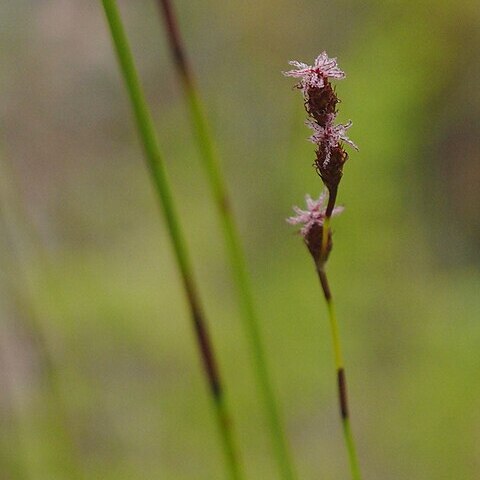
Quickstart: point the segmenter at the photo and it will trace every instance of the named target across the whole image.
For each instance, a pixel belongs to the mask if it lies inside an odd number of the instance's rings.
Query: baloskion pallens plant
[[[138,76],[131,51],[115,0],[102,0],[113,43],[117,56],[121,73],[124,79],[131,102],[136,124],[144,150],[147,166],[164,214],[186,298],[190,309],[191,319],[213,404],[230,480],[242,480],[244,476],[240,465],[237,447],[233,436],[230,413],[227,407],[223,382],[220,375],[208,328],[200,300],[191,262],[184,235],[181,228],[163,158],[155,131],[151,114],[148,109]]]
[[[352,123],[336,124],[338,97],[329,79],[345,79],[345,74],[338,66],[335,58],[329,58],[325,51],[316,58],[313,66],[295,61],[289,63],[297,68],[284,73],[284,75],[300,79],[296,86],[302,92],[306,111],[309,117],[306,123],[314,131],[309,140],[316,145],[314,165],[327,190],[321,194],[317,201],[306,195],[306,211],[294,206],[296,215],[287,219],[289,223],[302,226],[300,232],[313,259],[327,305],[332,336],[338,387],[338,395],[345,442],[348,450],[352,479],[360,480],[361,476],[355,445],[351,429],[347,396],[346,379],[338,325],[331,291],[328,281],[325,266],[332,247],[332,235],[329,225],[331,216],[341,212],[343,207],[335,207],[339,183],[343,174],[343,167],[349,156],[344,148],[344,142],[356,149],[356,145],[347,137],[346,132]],[[324,205],[328,191],[328,202]]]

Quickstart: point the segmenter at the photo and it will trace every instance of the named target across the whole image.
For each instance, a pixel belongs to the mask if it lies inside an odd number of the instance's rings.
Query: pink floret
[[[329,78],[341,79],[345,78],[345,73],[338,67],[336,58],[329,58],[326,52],[322,52],[315,60],[314,65],[310,66],[304,63],[296,61],[290,61],[289,64],[297,68],[283,73],[287,76],[301,79],[298,85],[298,87],[304,90],[307,90],[311,88],[323,88],[325,84],[325,80]]]
[[[312,199],[310,195],[307,194],[305,198],[307,210],[303,210],[296,206],[292,207],[296,215],[288,218],[286,220],[289,224],[296,225],[302,225],[300,232],[305,238],[312,226],[317,225],[322,226],[325,220],[326,209],[324,207],[324,203],[327,196],[326,191],[322,192],[317,200]],[[343,207],[335,207],[332,212],[332,216],[340,214],[343,210]]]
[[[325,149],[327,153],[325,161],[327,163],[329,162],[331,149],[337,146],[341,140],[342,141],[348,144],[358,151],[357,145],[346,135],[346,131],[352,126],[352,122],[350,121],[345,124],[334,125],[333,121],[335,117],[332,115],[324,128],[310,119],[305,122],[307,126],[313,130],[313,134],[308,138],[311,142]]]

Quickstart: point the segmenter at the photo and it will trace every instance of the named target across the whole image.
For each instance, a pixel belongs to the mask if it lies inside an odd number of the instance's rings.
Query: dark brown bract
[[[330,82],[326,81],[324,88],[311,88],[306,91],[306,96],[305,107],[308,114],[321,126],[326,126],[336,114],[336,106],[339,101],[335,91]]]
[[[322,252],[323,229],[323,225],[315,224],[309,230],[307,234],[304,238],[305,243],[317,267],[321,268],[327,260],[333,245],[332,240],[332,234],[330,228],[328,231],[328,237],[325,251]]]
[[[348,158],[348,154],[339,143],[338,145],[328,150],[324,145],[320,145],[316,151],[316,158],[314,164],[317,172],[330,193],[336,190],[343,174],[343,167]],[[329,155],[328,161],[327,159],[327,155]]]

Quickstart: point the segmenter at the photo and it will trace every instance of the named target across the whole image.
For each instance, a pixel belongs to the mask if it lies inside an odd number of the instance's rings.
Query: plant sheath
[[[190,115],[192,126],[215,203],[218,210],[232,273],[237,286],[244,327],[251,352],[255,376],[266,416],[276,461],[283,480],[292,480],[296,479],[289,449],[283,428],[271,381],[262,340],[245,258],[229,200],[227,190],[214,144],[194,79],[190,69],[180,35],[172,3],[170,0],[159,0],[159,4],[165,24],[171,52],[179,75],[181,79]]]
[[[225,400],[223,386],[221,382],[209,334],[199,299],[185,240],[180,227],[163,159],[160,150],[151,115],[147,107],[126,35],[115,0],[102,0],[103,7],[107,18],[112,39],[124,80],[128,91],[141,141],[143,145],[147,165],[166,220],[167,225],[191,314],[198,344],[213,401],[224,452],[231,480],[240,480],[244,477],[241,472],[237,450],[231,430],[231,425]]]

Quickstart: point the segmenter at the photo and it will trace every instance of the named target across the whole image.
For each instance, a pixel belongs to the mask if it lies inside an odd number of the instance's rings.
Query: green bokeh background
[[[312,264],[300,239],[283,220],[307,192],[318,196],[322,186],[311,165],[314,158],[300,95],[281,74],[290,58],[310,62],[322,49],[337,57],[348,78],[337,84],[341,121],[353,119],[350,137],[359,145],[346,166],[338,201],[347,208],[334,222],[335,246],[328,266],[339,315],[349,378],[352,421],[365,479],[477,479],[480,471],[480,282],[479,47],[480,8],[477,1],[255,1],[176,1],[180,23],[221,156],[247,255],[270,366],[301,480],[349,478],[337,409],[332,353],[326,313]],[[222,459],[208,397],[172,252],[146,171],[99,1],[65,0],[19,1],[0,4],[0,95],[2,184],[0,341],[0,480],[72,479],[64,454],[67,443],[59,428],[58,414],[49,397],[33,321],[40,325],[53,356],[78,459],[88,479],[224,479]],[[155,1],[124,2],[120,4],[167,162],[225,380],[249,479],[277,479],[218,224],[169,55]]]

